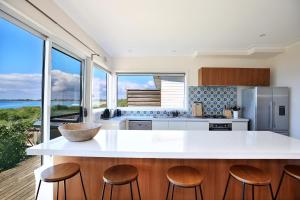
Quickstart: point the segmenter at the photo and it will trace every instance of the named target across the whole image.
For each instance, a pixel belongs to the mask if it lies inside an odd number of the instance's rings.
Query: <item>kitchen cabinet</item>
[[[235,131],[247,131],[248,129],[248,122],[232,122],[232,130]]]
[[[209,129],[209,125],[208,121],[180,121],[176,120],[172,121],[173,120],[163,121],[159,121],[153,120],[152,123],[152,130],[199,130],[208,131]]]
[[[159,121],[153,120],[152,123],[152,130],[168,130],[169,128],[169,122],[167,121]]]
[[[270,84],[270,68],[223,68],[207,67],[203,67],[199,69],[198,76],[198,82],[199,86],[269,86]]]
[[[169,121],[169,130],[186,130],[186,122],[184,121]]]
[[[203,121],[205,122],[195,121],[190,121],[186,122],[186,130],[193,130],[208,131],[209,129],[209,124],[207,120],[207,122]]]

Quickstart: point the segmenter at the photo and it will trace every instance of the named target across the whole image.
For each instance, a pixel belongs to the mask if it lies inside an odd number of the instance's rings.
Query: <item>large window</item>
[[[117,74],[117,85],[118,89],[117,94],[117,107],[150,107],[173,108],[184,108],[185,102],[185,74]]]
[[[33,170],[40,166],[41,160],[40,156],[26,156],[26,148],[41,142],[43,137],[40,130],[42,113],[42,80],[44,49],[44,41],[43,37],[35,33],[27,27],[24,30],[25,25],[17,24],[13,24],[14,20],[8,17],[9,21],[1,17],[1,10],[0,12],[0,178],[1,182],[0,199],[9,199],[18,198],[15,196],[30,198],[34,198],[34,184],[35,182]],[[11,190],[12,186],[15,189]]]
[[[59,122],[78,122],[82,121],[81,103],[82,95],[81,96],[82,90],[82,61],[67,53],[56,48],[52,48],[52,57],[51,80],[51,114],[50,118],[51,122],[51,130],[50,135],[51,139],[61,135],[57,129],[57,125],[59,125]]]
[[[96,64],[93,68],[93,83],[92,98],[92,102],[93,108],[103,108],[107,107],[107,75],[106,71],[105,71],[98,66]]]

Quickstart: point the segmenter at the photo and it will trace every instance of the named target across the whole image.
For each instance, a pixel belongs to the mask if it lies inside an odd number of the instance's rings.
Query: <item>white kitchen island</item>
[[[81,165],[89,199],[100,199],[100,194],[102,186],[102,177],[104,170],[113,165],[123,163],[135,165],[139,170],[139,176],[142,194],[142,198],[146,200],[159,199],[163,199],[167,188],[167,183],[165,175],[168,168],[175,165],[187,165],[192,166],[200,170],[206,177],[203,183],[204,199],[222,199],[228,173],[230,166],[234,164],[249,164],[260,168],[269,172],[272,177],[272,185],[274,190],[276,190],[284,164],[300,164],[300,140],[270,132],[225,131],[223,132],[201,131],[143,131],[121,130],[102,130],[93,140],[77,143],[68,141],[62,137],[57,138],[47,143],[44,143],[27,149],[28,155],[49,155],[54,156],[54,163],[75,162]],[[294,188],[300,186],[290,180],[286,180],[285,184],[282,189],[279,199],[296,199],[300,196],[300,192]],[[80,185],[76,176],[68,185],[68,194],[71,199],[82,199]],[[236,199],[241,197],[241,185],[233,181],[228,192],[228,199]],[[117,199],[129,199],[130,195],[127,186],[117,188],[113,196]],[[178,189],[176,192],[176,199],[193,199],[193,192]],[[262,187],[258,187],[255,195],[256,199],[267,199],[269,194],[267,188]],[[250,191],[247,191],[248,198],[250,198]]]

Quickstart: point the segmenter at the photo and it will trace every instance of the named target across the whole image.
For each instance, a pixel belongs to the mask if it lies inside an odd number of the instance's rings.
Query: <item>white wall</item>
[[[290,135],[293,137],[300,138],[300,125],[299,127],[300,119],[299,115],[300,111],[300,42],[287,49],[285,53],[279,55],[269,60],[272,67],[272,85],[277,86],[288,86],[290,89]]]
[[[198,69],[201,67],[269,67],[268,59],[264,58],[255,58],[243,56],[204,56],[192,57],[188,56],[184,57],[171,56],[167,57],[143,57],[135,58],[131,57],[123,58],[113,58],[112,65],[113,71],[118,72],[185,72],[187,76],[187,80],[188,86],[194,86],[198,85]]]

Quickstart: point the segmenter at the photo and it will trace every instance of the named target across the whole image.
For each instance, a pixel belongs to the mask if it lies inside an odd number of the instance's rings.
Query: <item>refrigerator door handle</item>
[[[270,102],[269,107],[269,117],[270,115],[269,122],[269,127],[271,131],[273,128],[273,104],[274,103]]]
[[[276,109],[275,104],[275,102],[272,102],[272,117],[273,128],[276,128],[275,115]],[[273,113],[274,110],[275,112]]]

